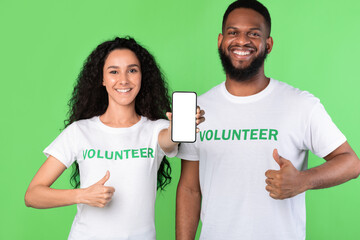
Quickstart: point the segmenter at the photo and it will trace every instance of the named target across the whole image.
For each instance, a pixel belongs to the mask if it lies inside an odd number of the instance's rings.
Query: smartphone
[[[194,92],[187,92],[177,91],[172,93],[172,128],[171,137],[173,142],[187,142],[191,143],[196,141],[196,118],[197,98],[197,94]]]

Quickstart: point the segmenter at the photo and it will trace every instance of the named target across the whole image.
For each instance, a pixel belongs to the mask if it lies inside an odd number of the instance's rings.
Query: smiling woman
[[[109,108],[118,105],[129,106],[133,109],[135,102],[135,98],[140,90],[141,84],[141,72],[140,63],[134,52],[130,50],[126,49],[116,49],[111,52],[107,58],[105,62],[103,71],[104,75],[103,85],[105,86],[107,91],[109,95]]]
[[[170,140],[170,129],[165,113],[171,109],[166,84],[152,55],[132,38],[118,38],[101,44],[90,54],[79,76],[70,101],[69,117],[65,130],[43,151],[48,158],[31,181],[25,196],[25,205],[36,208],[49,208],[77,204],[78,211],[72,226],[69,239],[122,239],[155,240],[154,210],[156,190],[164,188],[170,181],[171,168],[165,156],[176,156],[178,145]],[[80,189],[59,190],[50,188],[53,182],[71,165],[75,166],[72,178],[74,185]],[[171,120],[171,113],[166,114]]]

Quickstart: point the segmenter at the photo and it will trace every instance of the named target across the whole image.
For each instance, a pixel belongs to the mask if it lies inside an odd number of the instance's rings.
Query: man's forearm
[[[176,240],[194,240],[196,233],[199,221],[200,216],[201,200],[201,193],[179,185],[177,189],[176,206]]]
[[[278,155],[276,148],[273,153],[274,160],[279,164],[281,170],[270,170],[266,171],[265,176],[268,178],[265,180],[267,184],[266,189],[271,197],[275,199],[283,199],[295,196],[310,189],[320,189],[335,186],[350,180],[359,176],[360,172],[360,161],[347,142],[346,142],[324,158],[326,162],[319,166],[303,171],[297,170],[290,161]]]
[[[360,170],[360,162],[355,153],[344,153],[338,155],[332,159],[326,162],[321,165],[307,170],[302,172],[301,173],[306,184],[306,189],[317,189],[326,188],[338,185],[350,180],[359,176]]]

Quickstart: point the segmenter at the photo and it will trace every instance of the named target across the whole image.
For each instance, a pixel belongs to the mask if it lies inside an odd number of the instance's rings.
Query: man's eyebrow
[[[255,28],[250,28],[250,30],[257,30],[261,31],[261,28],[257,27],[253,27]]]
[[[226,30],[230,29],[234,29],[234,30],[238,29],[238,28],[230,26],[226,28]]]
[[[239,28],[231,26],[230,26],[225,29],[227,30],[231,29],[235,30],[239,29]],[[259,27],[253,27],[249,29],[252,30],[257,30],[261,31],[261,28]]]

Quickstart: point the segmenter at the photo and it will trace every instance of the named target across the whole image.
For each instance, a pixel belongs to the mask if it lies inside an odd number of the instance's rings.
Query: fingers
[[[104,199],[108,201],[109,202],[111,200],[114,193],[115,192],[109,192],[104,195]]]
[[[204,117],[200,117],[202,118],[197,118],[196,123],[198,125],[206,120],[205,119]]]
[[[272,186],[273,184],[272,179],[269,178],[268,177],[265,181],[267,185]]]
[[[103,208],[110,202],[111,198],[108,200],[107,201],[104,197],[104,199],[100,200],[95,204],[93,206],[101,208]]]
[[[275,179],[279,174],[279,171],[275,170],[268,170],[265,172],[265,176],[271,179]]]
[[[166,112],[166,115],[170,122],[172,119],[172,113],[170,112]]]
[[[271,186],[268,185],[265,187],[266,191],[267,191],[274,196],[277,196],[276,190],[277,189]]]
[[[112,187],[103,187],[103,193],[99,194],[97,199],[95,203],[91,205],[94,205],[92,206],[103,208],[111,201],[115,191],[116,190]]]
[[[269,192],[269,196],[274,199],[284,199],[284,197],[280,196],[282,195],[278,193],[277,188],[276,188],[272,186],[267,185],[265,189]]]
[[[103,208],[104,207],[111,201],[115,191],[116,190],[112,187],[104,187],[103,190],[103,194],[100,195],[98,199],[96,204],[94,205],[97,207]]]
[[[107,169],[107,171],[104,177],[97,182],[97,184],[99,184],[103,185],[107,182],[110,177],[110,173]]]
[[[105,192],[110,193],[114,193],[115,192],[115,188],[113,187],[105,187]]]
[[[269,193],[269,196],[275,199],[277,199],[276,188],[274,182],[274,180],[276,176],[278,171],[273,170],[269,170],[265,172],[265,176],[267,176],[267,178],[265,180],[266,184],[267,184],[265,188]]]
[[[278,197],[275,193],[271,192],[270,191],[269,196],[272,197],[274,199],[282,199]]]
[[[205,114],[205,111],[200,109],[199,105],[198,107],[197,105],[196,118],[196,124],[198,125],[205,121],[205,117],[202,116]],[[196,130],[197,133],[201,131],[200,130],[198,127]]]
[[[273,179],[267,178],[265,181],[267,185],[266,186],[266,190],[270,191],[270,189],[273,190],[278,188],[278,183]]]
[[[205,111],[200,109],[199,105],[198,107],[197,105],[196,117],[197,119],[203,117],[201,116],[205,115]]]
[[[204,115],[205,113],[204,109],[203,111],[198,105],[197,107],[196,114]]]

